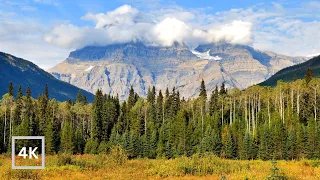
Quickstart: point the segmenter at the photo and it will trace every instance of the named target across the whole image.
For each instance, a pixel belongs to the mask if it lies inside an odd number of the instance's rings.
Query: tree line
[[[200,92],[198,98],[182,99],[179,92],[175,89],[162,91],[156,91],[155,86],[149,89],[146,98],[139,97],[132,87],[126,101],[120,102],[118,96],[105,95],[100,89],[96,92],[94,102],[88,103],[80,90],[75,101],[59,102],[49,97],[48,87],[46,86],[43,94],[39,95],[37,99],[32,99],[30,87],[23,95],[21,85],[16,94],[11,83],[7,92],[2,98],[0,112],[0,153],[10,152],[11,142],[11,136],[16,135],[26,136],[37,135],[43,135],[46,139],[46,154],[64,153],[77,154],[89,153],[93,154],[107,152],[114,146],[119,145],[125,150],[130,158],[144,157],[151,158],[163,157],[170,158],[182,156],[190,156],[196,153],[204,154],[211,153],[223,158],[238,159],[283,159],[320,158],[320,125],[319,121],[320,95],[320,79],[314,78],[310,69],[304,79],[286,83],[279,81],[276,87],[269,87],[253,86],[241,91],[237,89],[227,89],[223,83],[211,92],[207,92],[204,80],[200,85]]]

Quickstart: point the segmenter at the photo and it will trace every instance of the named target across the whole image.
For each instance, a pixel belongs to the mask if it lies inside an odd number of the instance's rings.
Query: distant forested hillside
[[[289,67],[283,69],[278,72],[267,80],[259,84],[262,86],[274,86],[276,85],[278,80],[282,80],[286,82],[290,82],[294,80],[295,79],[303,79],[308,69],[311,69],[314,77],[320,77],[320,56],[316,57],[315,57],[303,63]]]
[[[39,94],[43,93],[47,84],[50,91],[50,97],[56,99],[60,101],[66,101],[69,99],[75,100],[77,94],[80,89],[77,87],[69,84],[65,82],[59,80],[55,78],[50,74],[37,66],[31,62],[5,53],[0,52],[0,97],[6,93],[8,89],[6,88],[11,81],[15,90],[14,94],[16,95],[18,89],[21,84],[22,90],[23,88],[23,94],[29,86],[32,90],[31,97],[37,98]],[[84,95],[87,97],[90,102],[93,100],[93,94],[89,93],[82,89]]]

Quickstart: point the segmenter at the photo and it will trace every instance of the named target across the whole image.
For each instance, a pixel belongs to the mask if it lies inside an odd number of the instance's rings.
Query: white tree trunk
[[[315,87],[314,90],[314,120],[316,124],[317,118],[317,87]]]
[[[224,119],[224,97],[222,100],[222,115],[221,113],[222,121],[222,125],[223,127]]]
[[[4,129],[4,146],[6,146],[6,128],[7,116],[6,115],[7,109],[5,106],[5,116]]]
[[[270,109],[270,101],[268,97],[268,114],[269,126],[269,128],[271,124],[271,120]]]
[[[230,119],[230,126],[232,123],[232,110],[233,112],[232,107],[233,107],[232,103],[232,99],[230,96],[230,109],[229,113]]]

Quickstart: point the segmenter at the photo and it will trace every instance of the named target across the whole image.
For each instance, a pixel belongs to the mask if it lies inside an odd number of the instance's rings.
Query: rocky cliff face
[[[192,51],[186,46],[177,43],[170,47],[159,47],[147,45],[140,42],[134,42],[123,44],[116,44],[100,47],[91,46],[71,52],[69,57],[64,61],[53,68],[49,70],[55,77],[59,79],[77,86],[93,93],[98,89],[102,89],[106,94],[119,94],[120,99],[125,99],[128,95],[131,84],[140,95],[145,96],[148,88],[154,85],[157,90],[176,87],[180,92],[181,96],[188,98],[198,95],[200,82],[204,79],[209,92],[215,88],[215,86],[225,82],[228,87],[236,87],[242,89],[255,84],[262,82],[281,69],[307,60],[301,57],[289,57],[270,52],[263,52],[244,45],[234,45],[226,43],[222,43],[202,45]]]

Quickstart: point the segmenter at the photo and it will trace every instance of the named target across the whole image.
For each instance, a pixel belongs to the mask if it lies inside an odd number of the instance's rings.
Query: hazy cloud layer
[[[65,48],[81,48],[88,45],[105,45],[115,43],[122,43],[139,40],[152,45],[163,46],[169,46],[176,42],[184,43],[192,47],[205,43],[217,42],[218,41],[223,40],[234,43],[248,44],[252,42],[252,36],[251,31],[252,23],[240,20],[236,21],[230,21],[230,23],[220,24],[207,24],[207,27],[200,28],[187,21],[196,17],[192,13],[182,12],[172,12],[169,14],[163,14],[158,17],[141,12],[139,10],[128,5],[124,5],[114,10],[103,14],[104,13],[95,14],[89,13],[82,17],[82,19],[92,21],[95,23],[95,27],[80,27],[70,24],[65,24],[57,26],[49,33],[45,37],[46,41]]]
[[[71,19],[53,19],[42,17],[37,17],[31,15],[41,10],[36,4],[47,6],[58,9],[62,1],[44,0],[33,0],[31,1],[3,1],[0,5],[0,50],[32,61],[41,67],[47,69],[64,60],[73,49],[79,48],[89,45],[102,45],[140,40],[153,45],[169,45],[176,41],[185,43],[192,47],[202,44],[224,40],[234,43],[248,44],[258,49],[272,51],[292,56],[304,56],[320,53],[319,31],[320,27],[320,2],[315,1],[303,2],[292,5],[285,3],[272,3],[260,4],[242,8],[214,12],[208,7],[200,9],[186,9],[175,4],[164,4],[159,0],[146,1],[138,0],[134,3],[130,2],[133,6],[125,5],[108,12],[93,13],[87,10],[77,18],[84,23],[78,23]],[[126,0],[121,0],[125,3],[130,3]],[[24,15],[29,13],[30,16]]]

